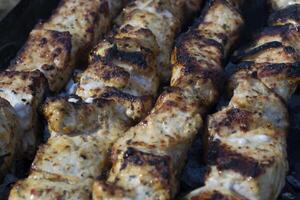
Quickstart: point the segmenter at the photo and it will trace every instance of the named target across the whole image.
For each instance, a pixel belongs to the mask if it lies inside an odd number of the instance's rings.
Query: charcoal
[[[294,194],[287,192],[283,193],[282,192],[281,199],[284,200],[295,200],[296,198],[296,196]]]
[[[299,190],[300,190],[300,180],[299,180],[293,176],[292,175],[288,175],[286,178],[287,181],[294,189]]]

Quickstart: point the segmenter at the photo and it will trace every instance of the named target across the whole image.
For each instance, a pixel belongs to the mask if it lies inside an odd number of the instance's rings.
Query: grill
[[[0,66],[3,71],[8,65],[10,60],[15,56],[17,52],[24,43],[30,31],[39,20],[46,19],[57,4],[59,0],[53,0],[49,1],[45,0],[22,0],[0,23]],[[295,94],[290,100],[288,104],[290,112],[290,121],[291,125],[288,137],[288,158],[290,166],[290,170],[286,180],[286,185],[281,194],[279,199],[285,200],[300,199],[300,140],[300,90],[299,87]],[[203,142],[201,137],[198,137],[194,142],[190,150],[188,160],[181,177],[181,196],[194,189],[204,185],[204,175],[206,171],[206,167],[203,160]],[[250,38],[266,24],[267,14],[267,6],[265,2],[260,0],[252,0],[251,5],[243,9],[246,17],[246,24],[244,33],[241,42],[237,48],[241,47],[249,42]],[[17,163],[18,171],[14,176],[10,175],[6,177],[0,188],[0,196],[5,199],[11,183],[15,181],[15,177],[20,178],[25,177],[29,166],[30,165],[26,162]],[[223,96],[220,102],[212,112],[214,112],[223,105],[226,105],[227,101],[227,97]],[[227,73],[229,76],[234,69],[234,65],[231,64],[229,59],[229,63],[226,68]]]

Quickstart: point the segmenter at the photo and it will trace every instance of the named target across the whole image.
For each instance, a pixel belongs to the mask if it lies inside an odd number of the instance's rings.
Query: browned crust
[[[259,46],[249,50],[244,50],[238,51],[232,59],[233,63],[237,63],[250,56],[252,57],[252,56],[254,57],[259,54],[268,50],[279,48],[283,48],[283,51],[290,55],[294,57],[296,57],[296,52],[293,47],[285,46],[280,42],[276,41],[273,41]]]
[[[235,196],[231,194],[224,194],[216,190],[209,192],[201,192],[199,195],[195,196],[192,197],[191,200],[246,200],[245,198],[237,196]]]
[[[236,172],[246,177],[250,177],[255,178],[259,176],[264,173],[266,168],[271,165],[275,162],[274,160],[275,158],[269,160],[265,160],[262,164],[253,158],[243,154],[241,154],[231,149],[231,147],[225,144],[222,144],[219,140],[215,140],[213,141],[209,141],[208,152],[208,163],[211,165],[216,165],[218,170],[222,171],[227,170],[231,170]]]
[[[123,170],[130,165],[143,166],[143,165],[152,167],[151,174],[156,178],[159,180],[163,187],[168,188],[170,188],[170,180],[172,175],[169,173],[171,172],[170,167],[170,158],[167,156],[156,155],[144,152],[143,152],[132,147],[128,147],[126,151],[124,152],[123,157],[123,161],[121,166],[121,170]]]
[[[26,91],[29,92],[34,96],[38,93],[40,88],[45,88],[43,89],[47,90],[47,81],[45,77],[39,70],[36,70],[31,72],[15,71],[4,71],[0,73],[0,80],[2,76],[3,77],[10,79],[13,81],[17,75],[20,79],[31,82],[29,83],[31,84],[26,87],[28,87],[30,91]],[[10,84],[11,83],[6,83],[8,84]],[[1,83],[4,84],[6,84],[5,83]],[[24,92],[26,92],[25,90]]]
[[[123,62],[133,65],[139,68],[140,69],[144,70],[149,67],[145,56],[142,52],[127,52],[120,50],[118,50],[117,45],[113,45],[107,52],[107,53],[104,57],[94,54],[92,56],[91,60],[92,62],[96,62],[101,61],[109,65],[111,64],[112,59],[116,59]]]

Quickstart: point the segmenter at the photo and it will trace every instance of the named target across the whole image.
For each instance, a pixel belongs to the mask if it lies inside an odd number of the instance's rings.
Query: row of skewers
[[[31,33],[28,40],[8,69],[0,74],[1,119],[3,163],[1,170],[2,176],[11,169],[14,159],[34,158],[28,178],[18,181],[11,191],[8,199],[174,199],[179,190],[179,179],[190,147],[197,134],[202,134],[207,140],[207,158],[209,169],[204,186],[188,194],[184,199],[276,199],[284,184],[284,180],[288,167],[286,156],[286,137],[288,125],[288,114],[285,103],[296,89],[300,79],[298,64],[299,53],[298,16],[300,2],[293,0],[269,0],[272,11],[268,27],[263,30],[249,47],[233,54],[237,69],[228,83],[228,90],[232,97],[228,105],[209,117],[206,133],[204,122],[209,110],[218,100],[222,90],[224,60],[229,57],[239,38],[244,22],[240,11],[243,4],[250,3],[242,0],[208,0],[201,15],[190,29],[178,37],[172,51],[176,35],[200,8],[202,0],[138,0],[130,2],[107,0],[63,0],[50,18],[36,27]],[[88,66],[73,78],[74,82],[65,95],[43,99],[50,93],[57,93],[66,85],[76,66],[82,64]],[[40,105],[50,138],[37,149],[40,119],[37,113]],[[123,10],[116,20],[116,27],[95,45],[112,26],[112,20],[124,6]],[[170,80],[170,84],[157,99],[159,84]],[[87,62],[87,54],[94,45]]]

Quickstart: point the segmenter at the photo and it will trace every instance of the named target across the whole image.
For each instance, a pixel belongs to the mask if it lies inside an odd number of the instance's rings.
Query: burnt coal
[[[296,198],[296,196],[291,193],[287,192],[286,193],[282,193],[280,199],[281,200],[295,200]]]
[[[299,191],[300,189],[300,180],[299,180],[293,176],[292,175],[288,175],[286,178],[287,181],[294,189]]]
[[[181,183],[182,181],[181,189],[182,193],[189,191],[192,189],[195,189],[204,185],[204,177],[206,173],[207,169],[203,161],[203,156],[202,158],[203,152],[203,145],[202,138],[199,134],[195,141],[194,141],[192,146],[188,154],[189,158],[188,162],[186,164],[185,168],[181,177]]]

